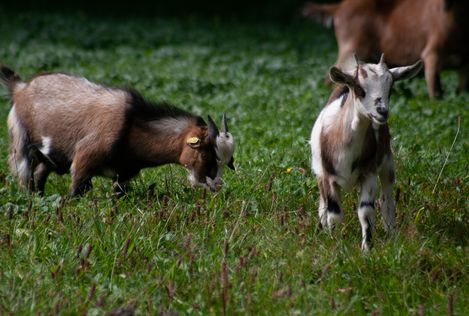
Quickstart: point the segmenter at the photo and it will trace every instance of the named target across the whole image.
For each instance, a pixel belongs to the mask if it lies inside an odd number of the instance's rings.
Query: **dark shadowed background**
[[[104,14],[121,15],[123,14],[152,16],[157,15],[171,16],[180,15],[189,15],[216,16],[249,19],[262,19],[289,20],[298,16],[298,9],[307,1],[301,0],[277,0],[273,1],[265,0],[252,1],[248,0],[231,0],[227,1],[215,0],[201,0],[197,1],[189,0],[161,1],[136,0],[130,1],[116,1],[108,0],[94,1],[90,0],[74,1],[46,0],[28,0],[24,1],[12,1],[4,3],[0,1],[0,8],[12,12],[21,10],[48,11],[81,11],[92,14]],[[316,0],[317,3],[326,2],[335,2],[324,0]]]

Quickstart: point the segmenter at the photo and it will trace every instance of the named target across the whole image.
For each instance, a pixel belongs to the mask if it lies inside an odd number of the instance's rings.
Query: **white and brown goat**
[[[387,123],[390,92],[394,81],[410,78],[417,74],[423,65],[420,61],[413,65],[388,69],[382,55],[379,64],[363,64],[357,61],[357,67],[352,72],[345,72],[333,66],[329,73],[332,81],[338,84],[332,93],[327,104],[318,116],[311,133],[312,167],[317,179],[320,194],[318,211],[321,225],[330,228],[341,222],[343,217],[340,205],[341,189],[348,191],[358,184],[361,188],[358,210],[358,215],[362,230],[362,250],[370,249],[371,236],[375,221],[375,201],[378,189],[377,179],[379,174],[381,185],[381,197],[380,202],[385,230],[393,232],[395,228],[395,205],[392,195],[392,188],[395,174],[390,142],[390,136]]]
[[[20,183],[32,190],[43,192],[46,180],[51,171],[61,175],[70,171],[72,176],[71,196],[81,194],[91,187],[91,177],[98,175],[113,178],[115,193],[123,193],[123,186],[143,168],[172,163],[183,165],[189,170],[189,180],[192,185],[202,185],[216,192],[221,186],[222,169],[226,165],[233,169],[233,158],[234,144],[233,137],[228,131],[224,115],[220,132],[209,115],[207,126],[202,118],[165,103],[158,104],[147,101],[138,93],[132,89],[111,88],[93,83],[82,77],[59,73],[50,73],[40,74],[25,82],[9,68],[0,66],[0,77],[9,89],[12,105],[8,118],[9,135],[10,139],[9,162],[11,171],[19,177]]]

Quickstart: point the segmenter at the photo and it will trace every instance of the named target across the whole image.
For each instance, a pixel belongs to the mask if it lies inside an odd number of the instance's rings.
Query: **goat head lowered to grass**
[[[25,82],[9,68],[0,65],[0,77],[9,90],[12,106],[8,118],[10,143],[9,154],[9,164],[11,171],[19,177],[21,184],[32,190],[43,192],[47,177],[52,171],[62,175],[70,170],[72,177],[71,196],[81,194],[91,187],[91,178],[97,175],[109,177],[114,180],[114,189],[118,195],[123,193],[125,184],[143,168],[175,163],[182,165],[189,170],[189,180],[192,185],[200,185],[215,191],[220,189],[223,170],[225,165],[233,169],[234,140],[228,130],[224,114],[220,131],[209,116],[207,125],[202,118],[165,103],[153,103],[146,100],[137,92],[131,89],[112,88],[93,83],[82,77],[59,73],[48,73],[40,74]]]
[[[410,78],[417,74],[423,65],[420,61],[413,65],[388,69],[382,55],[379,64],[361,64],[357,59],[357,66],[353,72],[345,72],[335,67],[330,68],[330,76],[333,82],[338,84],[332,93],[326,105],[319,115],[312,130],[310,143],[312,152],[312,169],[316,176],[320,192],[318,213],[322,227],[330,227],[341,222],[343,217],[340,205],[340,189],[350,190],[357,184],[361,186],[358,214],[362,230],[362,250],[370,249],[371,236],[375,221],[375,200],[378,188],[377,180],[379,175],[381,186],[381,197],[380,202],[385,230],[393,232],[395,228],[395,206],[392,194],[392,190],[395,174],[390,142],[391,140],[387,123],[390,92],[394,81]]]

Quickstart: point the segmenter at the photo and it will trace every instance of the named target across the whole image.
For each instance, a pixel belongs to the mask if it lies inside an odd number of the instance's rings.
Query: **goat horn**
[[[215,123],[211,117],[209,115],[208,118],[208,135],[211,142],[215,143],[216,139],[216,137],[219,135],[219,131]]]
[[[357,66],[362,64],[362,63],[359,59],[355,53],[353,53],[353,56],[355,61],[357,65]]]
[[[226,133],[228,132],[228,128],[226,120],[226,116],[224,112],[222,119],[221,128],[221,132]]]
[[[384,60],[384,53],[382,53],[379,61],[379,64],[382,65],[385,63]]]

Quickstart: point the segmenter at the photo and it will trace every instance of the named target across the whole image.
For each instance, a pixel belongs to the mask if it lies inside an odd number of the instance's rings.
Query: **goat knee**
[[[91,177],[89,170],[86,166],[83,166],[74,162],[71,167],[72,183],[70,191],[70,196],[78,196],[83,195],[87,191],[92,188]]]
[[[338,202],[329,197],[327,200],[327,227],[332,228],[339,224],[343,221],[343,215],[340,206]]]

